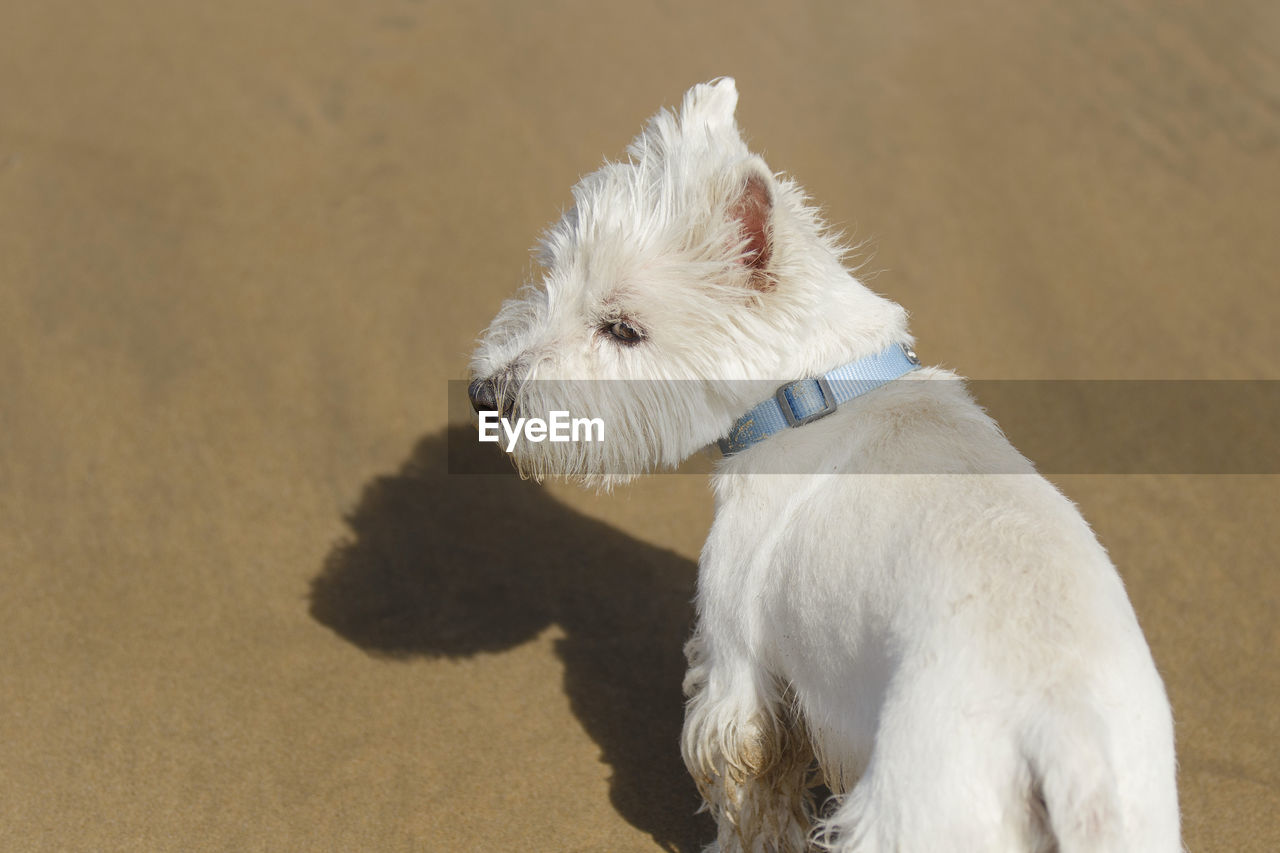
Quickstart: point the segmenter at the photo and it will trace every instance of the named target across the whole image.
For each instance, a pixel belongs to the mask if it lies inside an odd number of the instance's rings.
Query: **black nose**
[[[468,387],[468,393],[474,409],[478,412],[485,411],[497,411],[497,400],[495,383],[490,379],[475,379]]]

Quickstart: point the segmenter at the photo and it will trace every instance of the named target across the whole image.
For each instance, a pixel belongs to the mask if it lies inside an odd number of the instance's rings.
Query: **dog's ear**
[[[754,166],[746,174],[737,197],[730,207],[730,215],[736,222],[745,245],[740,261],[750,270],[750,287],[763,292],[771,291],[776,284],[769,269],[772,258],[772,221],[774,205],[774,194],[772,177],[763,169]]]
[[[713,135],[728,132],[738,136],[734,118],[738,97],[735,81],[730,77],[720,77],[708,83],[697,84],[686,92],[681,108],[680,123],[687,133],[692,128],[703,126]]]
[[[747,150],[735,123],[734,115],[738,98],[733,78],[723,77],[710,82],[696,85],[686,92],[679,113],[663,109],[653,116],[627,150],[632,160],[639,163],[662,164],[683,158],[696,158],[701,162],[713,163],[731,161],[747,156]]]

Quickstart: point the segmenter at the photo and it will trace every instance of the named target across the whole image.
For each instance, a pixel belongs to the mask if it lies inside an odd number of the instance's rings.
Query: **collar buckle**
[[[814,379],[797,380],[780,386],[774,394],[788,427],[797,427],[817,420],[835,412],[838,405],[835,395],[828,381],[824,376]]]

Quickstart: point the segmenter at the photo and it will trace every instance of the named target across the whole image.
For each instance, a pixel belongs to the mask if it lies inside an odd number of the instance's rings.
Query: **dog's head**
[[[539,254],[545,276],[503,305],[472,358],[472,398],[477,407],[511,417],[545,417],[556,409],[603,420],[604,442],[516,441],[511,454],[523,474],[559,474],[607,485],[654,467],[675,465],[725,433],[732,421],[780,382],[831,367],[832,351],[881,346],[902,324],[901,310],[865,290],[843,269],[842,253],[794,182],[777,177],[745,144],[733,118],[738,96],[732,78],[692,87],[677,114],[661,110],[628,148],[628,162],[607,164],[573,187],[574,204],[542,238]],[[861,321],[848,324],[851,306]]]

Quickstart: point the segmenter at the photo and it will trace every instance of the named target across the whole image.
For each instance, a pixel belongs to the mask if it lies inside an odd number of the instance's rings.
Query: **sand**
[[[623,149],[646,116],[694,82],[729,73],[739,80],[741,125],[773,167],[795,175],[855,240],[870,240],[872,286],[908,306],[922,357],[980,379],[1277,379],[1280,250],[1280,7],[1267,2],[777,4],[314,2],[8,4],[0,15],[0,642],[0,849],[19,851],[605,851],[692,850],[711,833],[678,758],[679,685],[697,553],[712,511],[701,477],[655,476],[607,497],[498,477],[448,475],[446,381],[463,377],[472,339],[532,267],[527,247],[565,203],[573,180]],[[1280,674],[1277,629],[1280,485],[1274,476],[1141,474],[1055,475],[1112,551],[1175,707],[1186,840],[1192,851],[1280,850]]]

